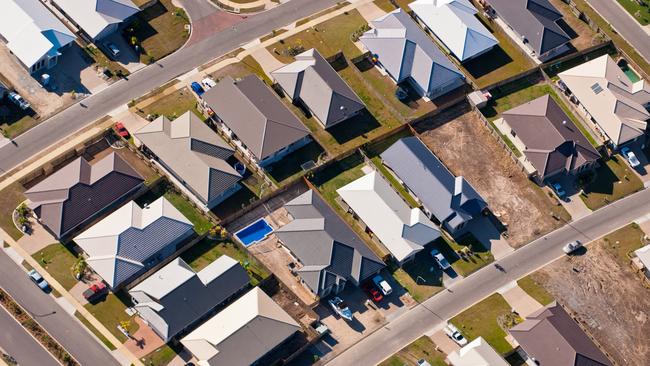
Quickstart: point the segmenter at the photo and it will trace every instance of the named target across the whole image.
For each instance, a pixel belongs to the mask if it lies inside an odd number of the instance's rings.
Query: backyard
[[[226,255],[240,262],[247,270],[251,278],[251,283],[254,287],[261,281],[270,275],[265,268],[243,248],[229,240],[217,240],[205,238],[194,245],[183,253],[180,257],[184,260],[196,271],[200,271],[221,256]]]
[[[100,301],[94,304],[86,304],[85,308],[101,323],[121,342],[125,342],[128,338],[116,327],[124,322],[128,322],[129,324],[128,331],[132,334],[136,332],[139,326],[125,311],[130,301],[125,293],[119,293],[116,296],[114,293],[110,293]]]
[[[504,354],[510,352],[513,348],[505,338],[507,334],[500,323],[510,327],[516,325],[521,319],[516,319],[511,312],[511,307],[500,294],[494,294],[480,302],[451,319],[450,322],[455,325],[468,340],[471,341],[481,336],[499,353]]]
[[[586,183],[583,188],[583,193],[579,196],[591,210],[595,210],[628,195],[643,189],[643,183],[636,174],[626,163],[620,155],[615,155],[595,169],[590,182]]]
[[[60,243],[54,243],[40,250],[31,256],[53,277],[67,290],[72,289],[78,282],[74,276],[73,272],[73,268],[77,260],[77,256],[70,251],[67,247]]]
[[[446,366],[445,359],[446,355],[436,349],[436,346],[429,337],[423,336],[405,347],[378,365],[381,366],[393,366],[416,365],[419,360],[423,359],[430,363],[433,366]]]
[[[302,166],[303,164],[307,164],[311,161],[317,164],[323,155],[324,151],[320,145],[316,141],[311,141],[310,143],[288,154],[276,163],[269,165],[266,169],[268,176],[279,185],[282,185],[290,182],[301,175],[307,172]]]
[[[571,43],[576,50],[580,51],[594,45],[605,41],[604,37],[600,36],[594,31],[589,26],[587,23],[579,19],[573,12],[568,4],[562,0],[549,0],[552,5],[563,14],[563,19],[557,23],[565,30],[568,35],[572,38]],[[621,0],[625,2],[630,0]]]

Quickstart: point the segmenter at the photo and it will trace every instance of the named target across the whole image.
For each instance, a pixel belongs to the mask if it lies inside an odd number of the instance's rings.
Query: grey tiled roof
[[[352,279],[355,283],[360,283],[385,266],[383,263],[322,199],[318,194],[310,190],[286,204],[285,207],[294,220],[274,232],[282,242],[298,259],[305,266],[298,271],[304,281],[317,295],[331,284]]]
[[[461,176],[455,177],[429,149],[416,137],[406,137],[397,141],[381,155],[383,161],[408,187],[422,202],[424,207],[428,210],[442,223],[449,225],[452,230],[458,225],[478,216],[488,205],[471,185]]]

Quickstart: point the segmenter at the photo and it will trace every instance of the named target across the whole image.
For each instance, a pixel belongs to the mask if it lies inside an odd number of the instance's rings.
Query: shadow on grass
[[[426,286],[443,287],[443,273],[436,265],[433,259],[429,254],[431,247],[427,246],[425,249],[417,253],[412,261],[405,263],[402,268],[413,280],[417,284],[421,286]]]
[[[310,161],[317,162],[319,157],[324,151],[322,147],[315,141],[311,141],[310,143],[292,152],[283,158],[278,162],[267,167],[267,171],[277,182],[281,182],[303,171],[302,164],[306,163]]]
[[[361,135],[364,135],[377,128],[380,127],[380,124],[371,113],[364,109],[357,115],[343,122],[328,129],[328,131],[339,144],[343,144]]]
[[[358,166],[364,163],[364,159],[360,154],[355,152],[355,153],[341,160],[330,165],[316,174],[314,176],[311,180],[314,185],[319,187],[325,183],[331,180],[345,172]]]
[[[620,180],[617,176],[606,163],[601,163],[599,167],[594,171],[594,175],[589,183],[585,185],[584,190],[583,188],[585,194],[597,193],[607,195],[613,194],[614,190],[614,185]],[[618,158],[615,156],[611,158],[611,159],[618,163]]]
[[[475,80],[499,68],[512,62],[513,60],[498,44],[495,47],[486,53],[478,57],[463,64],[464,67]]]
[[[530,75],[501,86],[491,89],[492,98],[485,107],[480,110],[483,115],[488,119],[496,117],[499,113],[497,109],[500,103],[499,99],[504,98],[523,90],[531,87],[539,83],[543,78],[540,73],[534,73]]]
[[[224,219],[238,212],[259,198],[250,190],[250,189],[242,185],[240,189],[213,208],[211,212],[220,219]]]

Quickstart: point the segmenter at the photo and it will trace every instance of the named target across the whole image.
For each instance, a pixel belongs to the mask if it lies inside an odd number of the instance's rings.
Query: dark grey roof
[[[322,199],[317,193],[310,190],[284,205],[294,220],[274,232],[282,242],[298,259],[305,266],[299,270],[303,280],[316,294],[320,295],[320,291],[335,283],[352,279],[355,283],[360,283],[385,266],[383,263]]]
[[[547,0],[488,0],[488,2],[501,18],[518,33],[525,37],[537,54],[541,55],[572,40],[556,22],[562,18],[562,14]]]
[[[283,103],[279,98],[264,82],[254,75],[249,75],[237,81],[228,76],[223,79],[214,87],[204,93],[203,99],[215,113],[237,136],[253,153],[260,160],[270,156],[279,150],[299,140],[308,135],[309,131],[300,121]]]
[[[138,311],[157,331],[167,341],[203,317],[216,307],[248,285],[250,280],[246,270],[235,260],[227,256],[222,256],[197,273],[179,257],[158,271],[128,292],[137,303],[135,307]]]
[[[463,85],[464,76],[458,69],[438,48],[434,43],[414,21],[409,15],[398,9],[371,22],[373,29],[363,34],[360,39],[367,49],[378,56],[379,61],[397,82],[401,82],[411,77],[427,95],[431,94],[440,95]]]
[[[600,350],[589,338],[578,325],[560,305],[553,304],[527,317],[525,321],[510,329],[510,333],[530,357],[534,357],[540,365],[595,366],[608,366],[613,365]]]
[[[292,99],[301,99],[326,128],[334,125],[347,119],[351,116],[365,108],[364,104],[354,92],[316,49],[310,49],[296,56],[294,62],[272,72],[272,75]]]
[[[182,181],[203,203],[207,204],[213,199],[219,196],[239,181],[242,177],[226,160],[233,156],[234,150],[223,139],[192,112],[189,111],[172,121],[162,116],[137,131],[134,135],[165,164],[178,179]]]
[[[539,174],[542,179],[549,173],[553,173],[565,168],[567,172],[598,160],[600,156],[581,132],[551,96],[547,94],[503,113],[502,116],[526,147],[523,152]]]
[[[143,178],[125,161],[114,152],[91,165],[82,157],[63,167],[24,193],[31,202],[30,206],[45,226],[59,238],[80,225],[128,193],[133,191],[143,184]]]
[[[381,155],[383,161],[405,184],[422,202],[424,207],[428,210],[442,223],[446,223],[452,230],[460,224],[481,214],[488,205],[470,184],[461,176],[455,177],[429,149],[416,137],[406,137],[397,141]]]

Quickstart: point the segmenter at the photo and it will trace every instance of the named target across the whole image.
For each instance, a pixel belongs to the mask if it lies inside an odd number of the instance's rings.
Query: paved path
[[[46,366],[59,366],[59,364],[17,321],[0,305],[0,347],[17,361],[19,365],[23,365],[27,366],[31,365]]]
[[[4,174],[11,169],[21,164],[42,150],[70,136],[80,129],[92,123],[116,108],[168,81],[237,48],[241,45],[267,34],[271,31],[318,12],[335,4],[337,0],[291,0],[285,4],[259,14],[248,17],[241,22],[197,42],[193,41],[194,34],[190,39],[191,44],[158,62],[140,70],[99,93],[91,96],[79,103],[58,114],[18,137],[15,141],[17,145],[9,144],[0,148],[0,174]],[[183,5],[189,4],[188,9],[201,8],[195,0],[182,0]],[[202,14],[194,14],[187,10],[194,22]]]
[[[607,206],[582,219],[577,220],[517,250],[497,262],[507,270],[504,274],[492,266],[487,266],[453,285],[449,289],[434,296],[388,324],[332,360],[329,365],[372,365],[377,364],[403,347],[468,307],[488,296],[504,286],[540,268],[564,255],[561,248],[567,242],[578,239],[584,242],[589,242],[623,226],[650,212],[650,190],[644,190]]]
[[[44,293],[28,279],[26,273],[11,260],[4,252],[0,249],[0,287],[6,291],[38,321],[69,353],[83,365],[120,365],[113,356],[99,343],[89,335],[88,331],[55,302],[52,297]],[[41,365],[38,363],[25,363],[24,366],[35,365]],[[0,327],[0,334],[4,332],[4,328]]]
[[[614,29],[621,34],[624,39],[629,43],[650,63],[650,36],[634,18],[630,15],[618,4],[616,0],[586,0]]]

